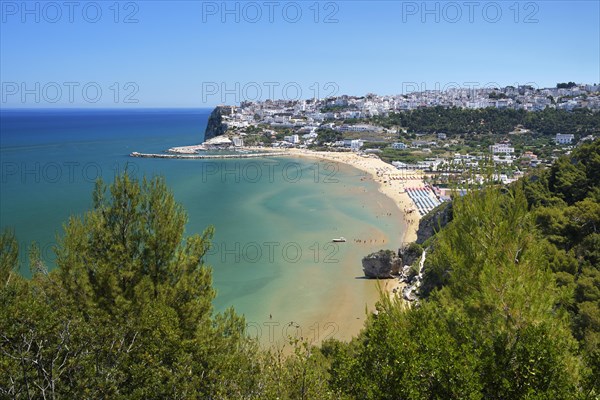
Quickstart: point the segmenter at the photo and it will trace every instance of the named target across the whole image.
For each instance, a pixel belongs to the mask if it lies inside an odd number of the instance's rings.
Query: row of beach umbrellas
[[[407,188],[406,190],[408,194],[413,201],[416,205],[418,210],[421,215],[424,215],[436,207],[441,203],[435,196],[435,195],[430,189],[422,188]]]

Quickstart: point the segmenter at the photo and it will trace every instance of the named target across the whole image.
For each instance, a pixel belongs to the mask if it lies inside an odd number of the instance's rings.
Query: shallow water
[[[54,237],[70,214],[82,214],[91,204],[91,192],[97,175],[108,181],[125,167],[136,176],[162,174],[178,200],[189,213],[186,234],[200,233],[209,225],[215,225],[214,246],[207,258],[218,294],[214,304],[217,312],[231,306],[246,316],[250,331],[259,336],[264,344],[294,334],[318,341],[331,337],[346,339],[357,333],[365,317],[365,305],[373,306],[377,296],[376,283],[362,279],[361,256],[381,248],[396,248],[402,231],[401,215],[392,202],[377,191],[377,185],[362,172],[348,166],[303,158],[276,158],[209,160],[133,159],[127,156],[131,151],[160,152],[169,147],[200,143],[210,110],[86,111],[1,112],[1,170],[0,227],[13,226],[20,242],[23,262],[27,244],[35,240],[40,244],[46,261],[52,268]],[[347,237],[347,243],[331,243],[331,239],[340,236]]]

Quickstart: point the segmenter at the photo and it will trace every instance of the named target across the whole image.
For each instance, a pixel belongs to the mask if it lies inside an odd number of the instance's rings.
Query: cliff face
[[[421,219],[417,232],[417,238],[416,243],[422,244],[423,243],[451,221],[452,221],[452,202],[447,202],[432,211]]]
[[[204,141],[206,141],[217,136],[223,135],[227,130],[227,125],[224,121],[224,116],[228,116],[232,114],[234,109],[232,106],[217,106],[210,115],[205,133]]]
[[[363,258],[362,263],[364,273],[367,278],[376,278],[380,279],[391,278],[398,274],[401,266],[401,261],[393,251],[387,250],[380,250],[379,252],[373,253]]]
[[[423,248],[419,244],[415,243],[412,243],[407,246],[398,250],[398,253],[401,259],[403,265],[409,265],[409,266],[413,265],[416,260],[420,258],[423,252]]]

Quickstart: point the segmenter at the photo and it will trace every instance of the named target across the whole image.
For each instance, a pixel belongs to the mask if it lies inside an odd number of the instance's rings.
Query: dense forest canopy
[[[58,268],[48,273],[34,243],[29,252],[33,279],[23,279],[18,273],[18,242],[9,230],[0,235],[0,397],[19,399],[107,398],[116,399],[594,399],[599,396],[600,268],[600,140],[581,146],[546,170],[537,171],[509,188],[490,187],[453,199],[453,220],[429,240],[420,305],[412,307],[383,295],[376,314],[370,315],[362,332],[349,343],[330,339],[318,347],[290,338],[293,351],[285,355],[278,349],[263,350],[245,333],[245,320],[231,309],[221,314],[214,314],[211,269],[202,262],[214,231],[210,226],[202,235],[184,236],[187,216],[161,178],[140,181],[121,175],[108,187],[99,182],[94,193],[93,209],[66,222],[56,250]]]
[[[577,109],[569,111],[547,108],[541,111],[530,112],[522,110],[487,108],[474,109],[448,108],[439,106],[422,108],[398,113],[394,113],[384,117],[374,117],[372,123],[389,128],[396,126],[406,128],[409,132],[422,133],[431,133],[442,132],[450,135],[471,134],[490,134],[505,135],[512,131],[519,125],[534,132],[546,135],[555,135],[556,133],[575,134],[582,136],[600,132],[600,113],[587,109]]]

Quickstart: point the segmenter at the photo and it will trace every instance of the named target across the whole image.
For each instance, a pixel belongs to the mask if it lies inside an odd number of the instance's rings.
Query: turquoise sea
[[[207,260],[213,268],[214,286],[218,291],[214,310],[221,311],[230,306],[246,316],[250,332],[260,337],[263,343],[272,343],[287,335],[298,335],[319,341],[329,337],[346,339],[357,333],[365,318],[365,306],[372,307],[378,296],[375,282],[362,279],[361,258],[367,253],[383,248],[397,249],[403,229],[401,215],[390,200],[377,191],[377,185],[365,173],[345,165],[303,158],[274,158],[211,160],[130,159],[129,152],[161,152],[170,147],[201,143],[210,110],[145,110],[3,110],[0,115],[0,228],[13,227],[19,240],[22,264],[26,265],[26,248],[31,241],[37,241],[50,268],[54,260],[52,249],[63,222],[72,214],[80,214],[90,207],[92,190],[97,176],[110,183],[115,173],[127,169],[137,176],[163,175],[179,202],[183,204],[189,215],[187,234],[201,233],[207,225],[214,225],[216,231],[213,248]],[[347,243],[333,244],[331,239],[340,236],[347,237]],[[26,267],[21,272],[28,275]]]

